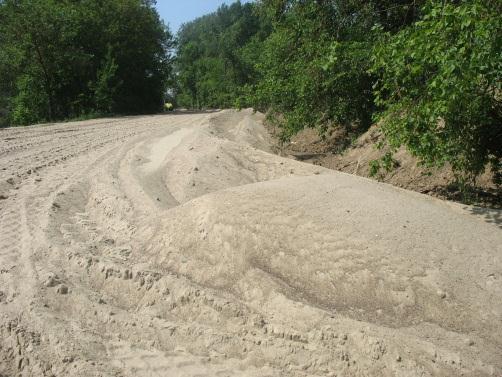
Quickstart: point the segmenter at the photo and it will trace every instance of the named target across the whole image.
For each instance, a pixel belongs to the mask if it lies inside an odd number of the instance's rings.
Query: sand
[[[502,376],[502,232],[499,213],[443,201],[381,183],[272,155],[272,142],[262,123],[264,115],[226,110],[213,113],[180,113],[143,117],[116,118],[2,130],[0,134],[0,376],[498,376]]]

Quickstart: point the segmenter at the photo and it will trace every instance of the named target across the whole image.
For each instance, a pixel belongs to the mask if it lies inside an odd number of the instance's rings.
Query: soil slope
[[[0,376],[463,376],[502,376],[502,233],[499,213],[443,201],[381,183],[273,155],[273,142],[262,124],[263,116],[247,110],[107,119],[0,131]]]
[[[372,178],[370,172],[371,162],[382,158],[389,148],[378,149],[377,144],[383,140],[379,127],[375,125],[350,143],[347,135],[342,129],[331,129],[332,133],[321,138],[317,130],[310,128],[304,129],[292,138],[290,143],[282,143],[278,137],[281,129],[270,124],[266,123],[269,130],[274,137],[275,153],[339,171],[374,179],[403,188],[445,199],[463,203],[468,202],[484,208],[502,209],[502,186],[494,184],[493,175],[488,166],[485,172],[476,178],[475,185],[467,197],[460,191],[450,166],[439,168],[426,168],[403,147],[393,154],[395,166],[389,171],[382,169]]]

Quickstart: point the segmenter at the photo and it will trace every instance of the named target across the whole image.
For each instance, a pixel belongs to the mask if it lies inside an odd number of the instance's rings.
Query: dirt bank
[[[273,154],[273,142],[262,124],[263,115],[245,111],[107,119],[0,131],[0,375],[41,376],[497,376],[502,374],[502,235],[499,212],[460,205]]]
[[[349,137],[341,130],[336,130],[322,138],[316,129],[306,129],[294,136],[290,142],[282,143],[278,137],[280,130],[267,122],[267,128],[273,136],[275,153],[317,165],[359,176],[368,177],[403,188],[443,199],[464,203],[466,202],[486,208],[502,209],[502,187],[494,184],[492,173],[488,170],[476,179],[475,188],[466,196],[455,183],[455,179],[452,170],[448,166],[438,169],[424,167],[402,147],[393,156],[395,165],[391,171],[380,170],[376,176],[370,177],[370,166],[372,161],[382,158],[388,150],[384,149],[378,149],[377,144],[382,138],[378,127],[374,126],[365,133],[351,142]]]

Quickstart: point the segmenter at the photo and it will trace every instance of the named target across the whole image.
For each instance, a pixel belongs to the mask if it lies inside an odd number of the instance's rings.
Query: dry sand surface
[[[269,153],[271,142],[261,122],[263,117],[248,110],[109,119],[4,130],[0,132],[0,376],[467,376],[502,376],[502,235],[499,212],[484,213],[470,207],[450,203],[369,180],[280,157]]]

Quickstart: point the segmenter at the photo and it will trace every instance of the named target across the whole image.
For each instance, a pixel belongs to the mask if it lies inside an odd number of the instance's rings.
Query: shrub
[[[472,182],[476,176],[483,172],[489,162],[496,177],[500,172],[500,162],[502,155],[502,106],[501,99],[502,67],[501,2],[486,0],[446,2],[429,1],[424,8],[422,20],[394,35],[386,34],[375,48],[371,72],[380,78],[375,85],[376,103],[383,109],[375,119],[382,122],[382,130],[392,151],[404,145],[427,166],[442,166],[446,163],[450,164],[458,180],[462,182]]]

